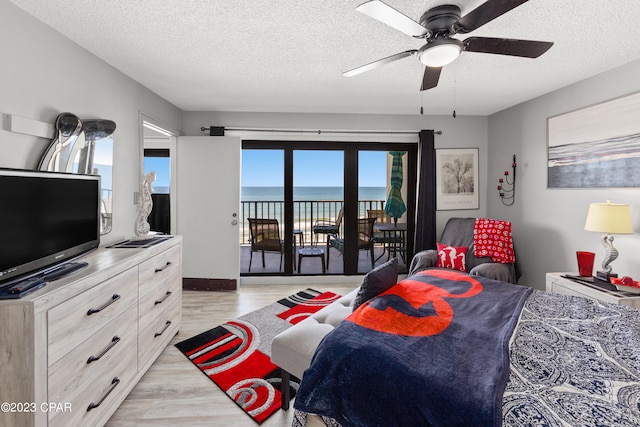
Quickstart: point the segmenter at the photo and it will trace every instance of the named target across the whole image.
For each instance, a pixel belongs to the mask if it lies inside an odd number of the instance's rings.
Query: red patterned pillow
[[[460,247],[456,246],[450,246],[439,243],[437,243],[438,253],[438,258],[436,266],[446,268],[453,269],[465,272],[466,271],[465,258],[466,260],[467,247],[463,246]]]

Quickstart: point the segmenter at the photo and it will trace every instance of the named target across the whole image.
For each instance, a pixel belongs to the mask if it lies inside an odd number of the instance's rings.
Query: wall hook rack
[[[499,178],[499,184],[497,187],[501,200],[504,205],[509,206],[513,205],[515,201],[516,177],[516,169],[517,165],[516,160],[516,156],[514,153],[513,157],[511,179],[511,183],[508,176],[510,175],[509,171],[504,171],[504,178]]]

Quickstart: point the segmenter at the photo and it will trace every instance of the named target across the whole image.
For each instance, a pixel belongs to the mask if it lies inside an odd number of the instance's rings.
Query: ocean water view
[[[343,192],[343,187],[294,187],[294,201],[341,201],[344,199]],[[262,186],[247,186],[242,188],[241,193],[241,201],[245,202],[264,201],[284,201],[284,187]],[[386,200],[386,187],[359,187],[359,200]]]

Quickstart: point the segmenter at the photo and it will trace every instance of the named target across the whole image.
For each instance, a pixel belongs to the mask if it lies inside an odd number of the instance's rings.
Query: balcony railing
[[[312,226],[319,220],[334,221],[343,205],[344,201],[313,200],[315,201],[293,201],[294,221],[293,229],[301,231],[304,243],[310,243],[314,237],[312,233]],[[248,218],[274,218],[279,221],[281,237],[284,238],[284,201],[241,201],[240,233],[240,244],[250,244],[250,234]],[[367,210],[379,210],[384,208],[385,200],[359,200],[359,217],[367,217]],[[326,236],[321,234],[317,236],[319,242],[325,242]]]

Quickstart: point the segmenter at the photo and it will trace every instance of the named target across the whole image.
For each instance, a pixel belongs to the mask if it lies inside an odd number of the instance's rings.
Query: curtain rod
[[[225,131],[258,132],[294,133],[311,133],[320,135],[323,134],[372,134],[395,135],[413,135],[419,132],[417,131],[364,131],[344,130],[340,131],[336,130],[306,130],[284,129],[267,129],[253,128],[209,127],[201,127],[201,131],[208,131],[213,128],[221,130],[221,135],[223,135]],[[442,131],[434,131],[434,134],[442,135]]]

